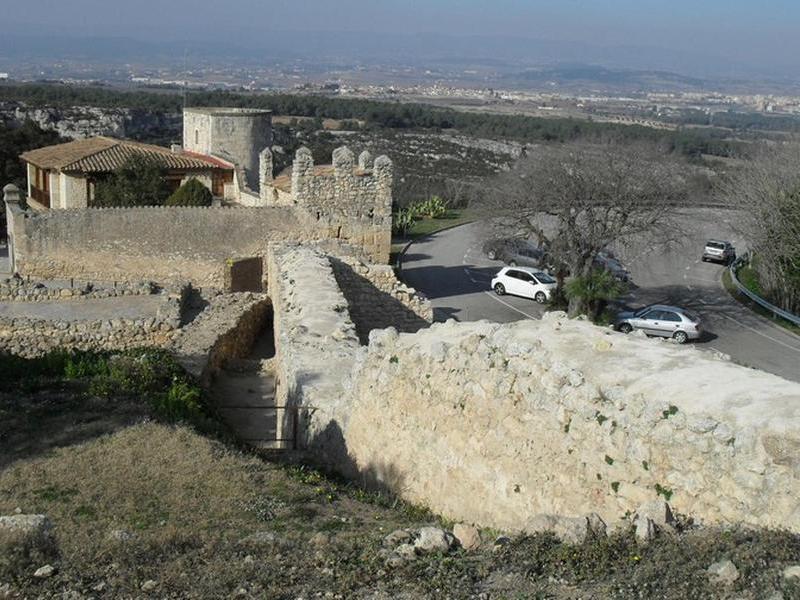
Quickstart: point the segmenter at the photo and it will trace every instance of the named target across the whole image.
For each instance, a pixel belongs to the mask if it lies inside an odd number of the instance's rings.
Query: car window
[[[506,275],[512,278],[519,279],[521,279],[520,274],[520,272],[514,270],[510,270],[508,271],[507,271]]]
[[[661,315],[661,319],[666,321],[675,322],[679,322],[683,319],[676,313],[671,311],[663,311]]]
[[[523,281],[529,282],[533,280],[530,274],[523,272],[519,272],[517,278]]]
[[[644,315],[643,314],[641,318],[654,321],[662,319],[663,311],[659,310],[652,310]]]
[[[705,245],[708,247],[716,249],[724,249],[724,244],[717,242],[710,241]]]
[[[540,283],[547,284],[556,283],[556,280],[546,273],[540,272],[535,273],[535,277]]]

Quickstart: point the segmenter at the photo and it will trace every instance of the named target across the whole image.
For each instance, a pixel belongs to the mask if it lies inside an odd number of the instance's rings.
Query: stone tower
[[[214,155],[234,163],[243,169],[246,184],[252,190],[259,190],[259,166],[260,153],[272,144],[271,110],[232,108],[197,108],[184,108],[183,119],[183,146],[185,150],[207,155]]]

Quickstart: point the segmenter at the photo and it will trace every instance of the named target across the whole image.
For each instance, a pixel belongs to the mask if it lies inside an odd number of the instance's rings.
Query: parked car
[[[703,262],[707,261],[720,262],[724,264],[729,264],[735,260],[736,256],[735,249],[729,241],[708,240],[705,245],[702,257]]]
[[[544,251],[536,246],[532,243],[526,240],[514,238],[501,238],[488,241],[483,245],[483,250],[489,259],[494,260],[499,260],[513,267],[520,266],[541,267],[545,256]]]
[[[622,312],[617,315],[614,324],[615,329],[624,333],[629,333],[635,329],[639,329],[650,335],[671,338],[681,344],[700,337],[702,329],[699,319],[691,313],[681,308],[667,305],[651,305],[632,312]]]
[[[549,300],[557,285],[556,280],[546,273],[527,267],[503,267],[491,281],[491,286],[495,293],[500,296],[508,294],[532,299],[539,303],[543,303]]]
[[[630,281],[630,273],[612,253],[607,251],[602,251],[597,254],[594,260],[595,267],[604,269],[608,271],[616,278],[623,282],[627,282]]]

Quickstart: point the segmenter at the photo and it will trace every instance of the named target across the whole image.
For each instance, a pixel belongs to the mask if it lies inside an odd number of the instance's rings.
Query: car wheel
[[[688,336],[685,332],[681,331],[678,331],[674,333],[673,338],[678,344],[683,344],[687,342],[688,340]]]
[[[517,262],[512,260],[508,263],[510,267],[517,267]]]
[[[708,259],[706,257],[702,257],[702,262],[707,262]]]
[[[493,250],[489,250],[487,254],[488,258],[491,260],[496,260],[497,258],[497,253]]]
[[[505,295],[506,291],[504,286],[500,283],[497,283],[494,287],[494,289],[495,293],[499,296]]]
[[[547,298],[545,293],[540,291],[536,293],[534,298],[536,302],[542,304],[546,302]]]
[[[625,334],[629,334],[633,330],[632,326],[628,323],[623,323],[619,326],[618,330],[623,333]]]

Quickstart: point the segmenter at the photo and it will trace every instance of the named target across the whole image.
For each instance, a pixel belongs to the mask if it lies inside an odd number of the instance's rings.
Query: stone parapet
[[[423,504],[446,517],[509,530],[534,530],[541,515],[579,516],[597,512],[608,522],[632,512],[647,500],[666,499],[678,511],[709,523],[736,523],[800,530],[800,385],[764,373],[741,367],[694,348],[616,333],[551,312],[544,320],[501,325],[489,322],[436,324],[413,335],[387,330],[371,332],[370,343],[358,360],[351,379],[353,398],[344,439],[360,474],[368,473],[412,502]]]

